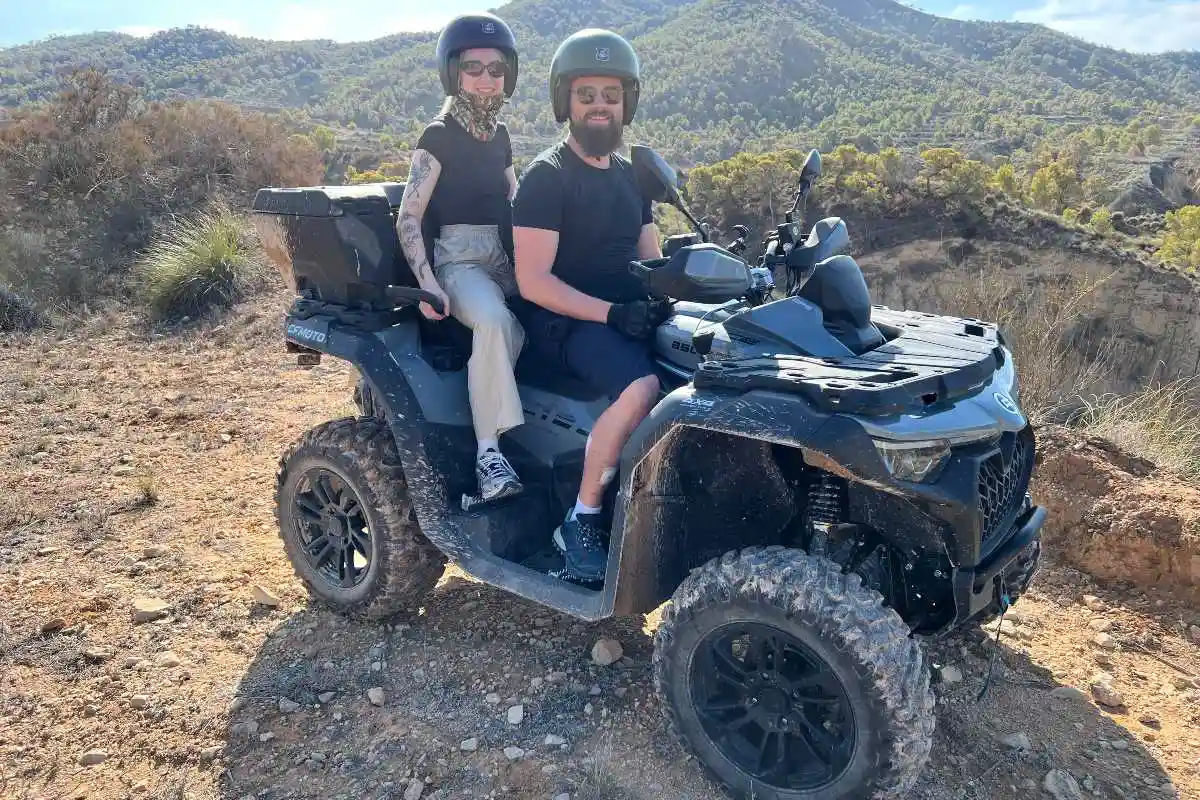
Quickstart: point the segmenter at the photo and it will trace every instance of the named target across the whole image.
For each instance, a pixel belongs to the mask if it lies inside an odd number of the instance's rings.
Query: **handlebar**
[[[445,314],[444,305],[440,298],[422,289],[390,285],[386,288],[386,295],[388,299],[403,305],[411,305],[421,302],[427,303],[439,314]]]

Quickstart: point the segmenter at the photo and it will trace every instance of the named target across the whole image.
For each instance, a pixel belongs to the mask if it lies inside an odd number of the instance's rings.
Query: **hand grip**
[[[427,303],[439,314],[445,314],[444,305],[440,298],[422,289],[390,285],[386,288],[386,294],[389,300],[407,305],[423,302]]]

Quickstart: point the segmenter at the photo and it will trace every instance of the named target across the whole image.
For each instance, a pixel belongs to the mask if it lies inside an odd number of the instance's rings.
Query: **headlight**
[[[999,433],[991,428],[962,433],[946,438],[911,441],[901,441],[872,438],[874,445],[891,474],[898,479],[913,482],[936,482],[950,455],[952,446],[999,440]]]
[[[898,442],[874,439],[875,446],[891,474],[901,480],[914,482],[935,481],[950,454],[950,442],[943,439],[912,442]]]

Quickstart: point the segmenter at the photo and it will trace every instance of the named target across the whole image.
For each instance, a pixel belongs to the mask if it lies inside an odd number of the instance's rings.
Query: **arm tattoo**
[[[421,229],[418,199],[417,195],[431,174],[431,165],[423,152],[417,154],[411,165],[398,222],[399,235],[402,249],[419,282],[423,284],[433,279],[427,259]]]

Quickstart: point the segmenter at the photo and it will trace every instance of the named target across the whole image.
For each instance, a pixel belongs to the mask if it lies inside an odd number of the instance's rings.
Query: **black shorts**
[[[567,370],[576,377],[615,400],[632,383],[644,377],[657,375],[651,355],[652,340],[642,342],[629,339],[609,326],[599,323],[569,319],[539,308],[524,321],[529,346],[540,359],[544,359]]]

